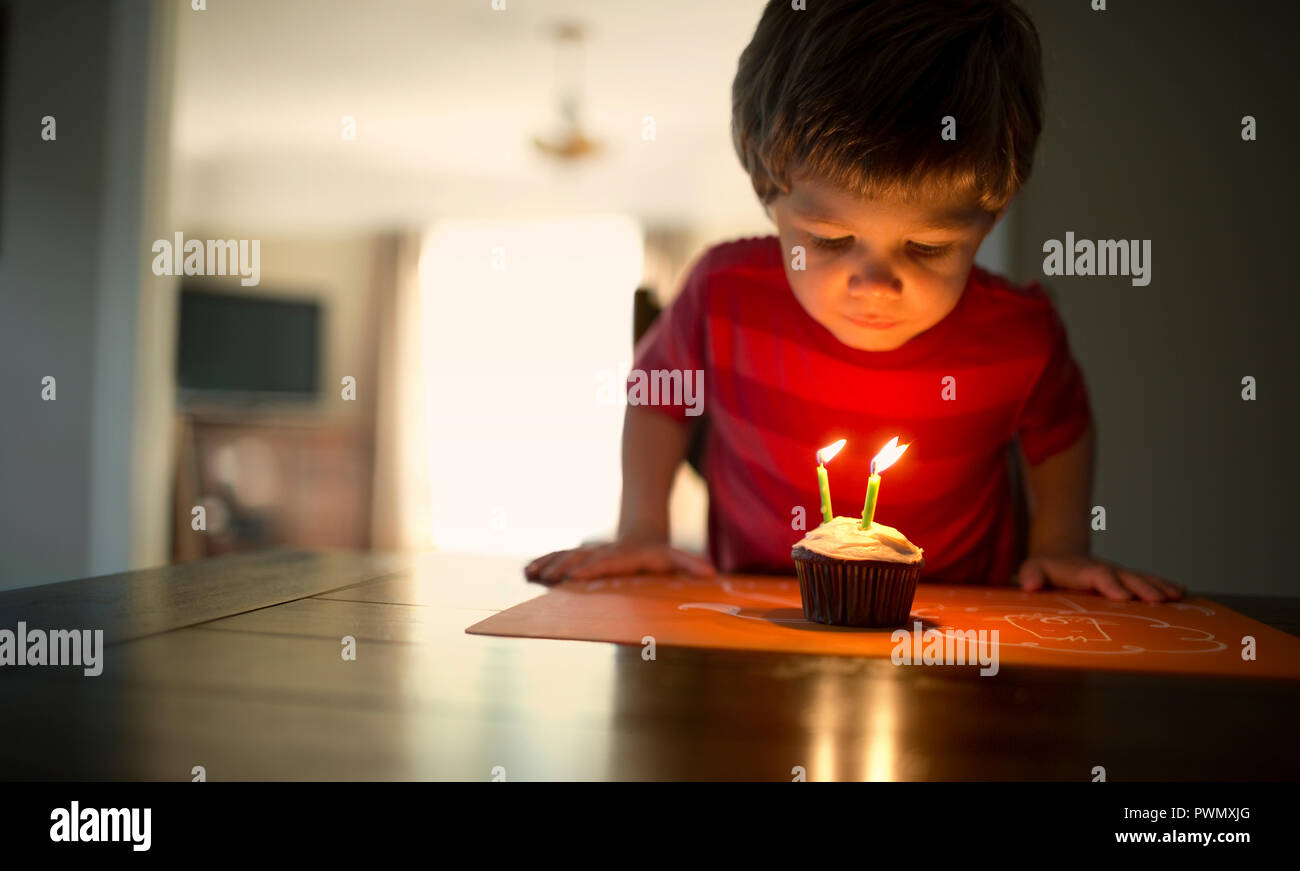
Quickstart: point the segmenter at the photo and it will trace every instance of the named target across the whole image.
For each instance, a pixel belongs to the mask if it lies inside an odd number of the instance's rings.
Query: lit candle
[[[846,444],[846,439],[841,439],[836,442],[820,449],[816,452],[818,467],[817,471],[819,484],[823,522],[830,522],[833,517],[829,491],[828,475],[823,463],[830,461]]]
[[[871,461],[867,493],[860,528],[867,531],[872,525],[880,484],[880,473],[891,466],[903,453],[909,445],[898,446],[898,437],[894,436]]]

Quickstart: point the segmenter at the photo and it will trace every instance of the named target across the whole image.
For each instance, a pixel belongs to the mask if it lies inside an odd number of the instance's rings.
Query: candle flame
[[[817,451],[817,459],[819,464],[823,464],[830,461],[846,444],[846,439],[840,439],[832,444],[824,447]]]
[[[871,462],[872,473],[877,474],[892,466],[903,454],[910,444],[898,445],[898,437],[894,436],[882,449]]]

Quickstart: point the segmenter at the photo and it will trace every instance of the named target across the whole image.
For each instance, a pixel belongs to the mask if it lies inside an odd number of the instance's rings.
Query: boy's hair
[[[866,198],[887,195],[910,200],[935,194],[962,195],[992,213],[1006,205],[1029,175],[1043,117],[1041,51],[1037,31],[1027,14],[1010,0],[808,0],[806,10],[793,10],[791,0],[769,0],[749,45],[741,54],[732,92],[732,135],[735,148],[763,204],[790,190],[791,177],[806,174]],[[954,117],[956,141],[941,139],[942,118]]]

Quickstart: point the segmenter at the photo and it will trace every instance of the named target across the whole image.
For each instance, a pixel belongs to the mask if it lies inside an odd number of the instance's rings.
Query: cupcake
[[[860,529],[860,518],[837,516],[807,533],[792,549],[801,591],[805,619],[828,624],[867,627],[890,627],[907,623],[923,563],[923,550],[912,543],[897,529],[875,522],[866,530]]]

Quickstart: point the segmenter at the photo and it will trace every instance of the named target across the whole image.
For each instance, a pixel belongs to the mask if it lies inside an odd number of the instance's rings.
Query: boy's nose
[[[865,267],[850,276],[849,285],[849,291],[852,296],[859,297],[865,297],[873,293],[880,293],[894,296],[902,290],[902,280],[886,267],[877,265]]]

